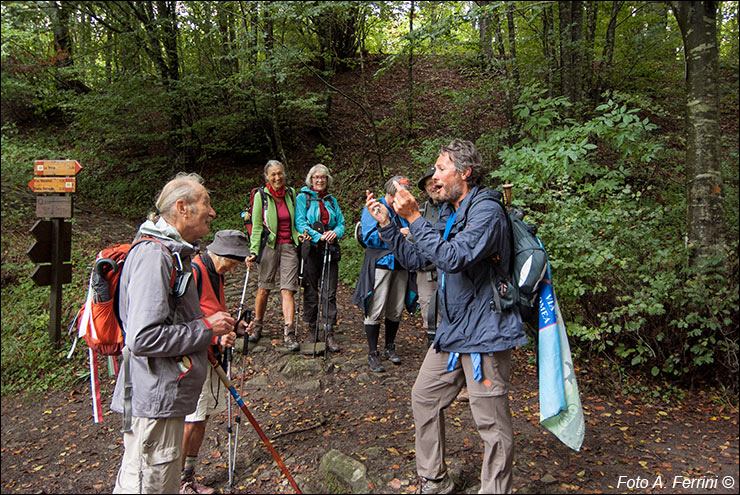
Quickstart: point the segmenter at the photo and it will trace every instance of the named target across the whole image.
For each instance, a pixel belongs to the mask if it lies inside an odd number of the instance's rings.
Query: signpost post
[[[39,264],[30,276],[38,286],[50,285],[50,303],[49,336],[52,342],[59,342],[61,334],[62,296],[62,285],[71,282],[72,266],[69,262],[71,257],[71,224],[63,219],[72,217],[72,198],[70,194],[76,191],[76,175],[82,168],[76,160],[37,160],[34,164],[34,177],[28,184],[31,190],[37,193],[36,200],[36,216],[42,218],[49,218],[49,220],[37,220],[30,230],[37,240],[27,249],[27,254],[32,261]]]

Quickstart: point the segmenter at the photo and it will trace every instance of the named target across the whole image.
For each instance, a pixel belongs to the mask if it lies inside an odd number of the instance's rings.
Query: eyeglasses
[[[327,176],[314,176],[313,175],[312,180],[321,181],[325,181],[327,180]]]

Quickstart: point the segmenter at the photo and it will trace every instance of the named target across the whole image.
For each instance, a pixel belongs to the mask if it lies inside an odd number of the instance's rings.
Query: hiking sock
[[[388,348],[394,344],[396,335],[397,334],[400,322],[394,322],[386,318],[385,321],[385,347]]]
[[[365,324],[365,329],[368,342],[369,349],[369,353],[377,352],[377,345],[379,336],[380,324],[373,324],[371,325]]]
[[[195,467],[197,463],[197,456],[186,456],[185,461],[185,465],[182,471],[181,476],[181,480],[184,481],[194,477],[194,473]]]

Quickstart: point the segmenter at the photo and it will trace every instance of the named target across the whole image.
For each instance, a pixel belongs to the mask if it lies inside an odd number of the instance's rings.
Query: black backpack
[[[361,221],[357,221],[355,225],[354,232],[354,237],[355,239],[362,248],[368,248],[363,240]]]

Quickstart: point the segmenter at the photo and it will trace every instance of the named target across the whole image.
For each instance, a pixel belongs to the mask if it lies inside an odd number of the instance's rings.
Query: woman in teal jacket
[[[338,280],[339,242],[345,231],[345,221],[336,199],[328,192],[333,180],[326,166],[317,163],[308,173],[305,181],[307,186],[302,188],[296,199],[295,226],[298,232],[307,233],[310,237],[310,247],[303,249],[304,273],[303,281],[304,293],[304,311],[303,320],[307,323],[309,340],[315,337],[316,324],[321,324],[326,334],[327,349],[334,353],[340,350],[334,338],[334,327],[337,315],[336,294]],[[324,266],[325,257],[327,261],[331,258],[328,266]],[[320,295],[322,277],[324,290]],[[321,321],[317,321],[319,312],[322,316]]]
[[[255,192],[252,215],[252,232],[250,242],[250,256],[246,258],[249,266],[258,261],[260,265],[257,295],[255,299],[255,316],[248,329],[250,341],[256,341],[260,338],[269,294],[278,284],[282,295],[282,308],[284,319],[284,346],[294,352],[300,347],[297,342],[294,318],[295,306],[294,295],[298,288],[298,258],[296,249],[299,237],[294,225],[295,209],[295,193],[293,188],[286,185],[286,174],[284,165],[276,160],[269,160],[264,169],[266,185]]]

